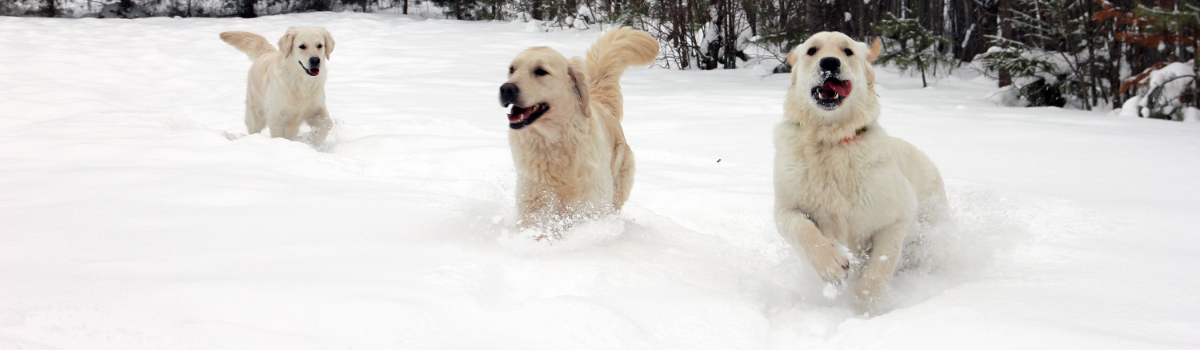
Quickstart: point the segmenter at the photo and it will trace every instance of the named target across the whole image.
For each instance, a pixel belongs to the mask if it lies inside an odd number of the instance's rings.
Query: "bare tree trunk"
[[[240,17],[245,18],[252,18],[257,17],[255,10],[255,6],[258,0],[242,0],[241,2]]]
[[[48,17],[56,17],[59,13],[56,4],[56,0],[45,0],[45,1],[41,10],[43,16]]]
[[[1083,25],[1085,34],[1083,39],[1087,41],[1088,58],[1087,63],[1087,70],[1091,80],[1088,89],[1091,96],[1091,105],[1088,109],[1090,110],[1092,106],[1098,106],[1099,102],[1097,89],[1098,83],[1098,74],[1096,70],[1095,40],[1091,36],[1094,29],[1089,25],[1093,22],[1090,20],[1085,20]],[[1083,6],[1086,18],[1091,19],[1093,13],[1091,3],[1086,1]]]
[[[920,68],[922,80],[923,88],[927,88],[928,86],[927,85],[925,73],[925,67],[923,63],[918,57],[917,64],[917,66]]]
[[[543,20],[542,1],[540,0],[534,0],[530,3],[532,8],[531,9],[530,14],[534,19],[539,20]]]
[[[1000,16],[1001,38],[1008,40],[1013,40],[1011,19],[1012,15],[1011,10],[1011,0],[1001,0],[1000,5]],[[1013,85],[1011,74],[1007,69],[1000,69],[998,73],[999,87],[1003,87]]]
[[[408,7],[409,1],[407,0],[403,0],[402,5],[402,14],[408,14]]]
[[[1120,67],[1123,59],[1120,42],[1110,39],[1109,44],[1109,54],[1110,60],[1112,60],[1113,66],[1108,75],[1112,98],[1112,105],[1114,109],[1121,107],[1122,103],[1120,91],[1121,78],[1120,77]],[[1112,24],[1113,30],[1109,34],[1115,33],[1117,24],[1115,22]]]
[[[1195,108],[1200,108],[1200,40],[1196,40],[1196,50],[1193,56],[1193,65],[1195,77],[1193,79],[1194,86],[1193,99],[1192,101]],[[1193,37],[1200,37],[1200,28],[1193,28]]]

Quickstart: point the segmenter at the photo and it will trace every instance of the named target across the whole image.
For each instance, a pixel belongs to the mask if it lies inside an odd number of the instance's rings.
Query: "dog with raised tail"
[[[221,39],[246,54],[253,63],[249,71],[246,101],[245,122],[249,133],[257,133],[269,126],[271,136],[296,140],[302,123],[307,123],[313,131],[310,140],[313,144],[320,144],[325,140],[333,124],[326,107],[324,87],[328,73],[327,61],[334,48],[334,41],[327,29],[315,27],[289,27],[278,43],[278,51],[265,37],[253,33],[238,31],[223,32],[219,35]]]
[[[500,102],[503,107],[512,107],[508,116],[510,145],[518,178],[516,196],[520,225],[526,228],[539,228],[557,234],[577,220],[619,211],[631,192],[634,173],[634,156],[625,139],[621,125],[623,114],[623,100],[619,80],[628,67],[651,64],[658,55],[659,46],[656,40],[645,32],[623,27],[604,33],[586,53],[586,61],[577,57],[570,60],[549,47],[532,47],[519,54],[508,68],[508,81],[500,87]]]
[[[774,176],[775,194],[775,219],[780,234],[806,257],[819,276],[827,282],[840,283],[849,277],[852,270],[862,272],[853,290],[859,299],[866,302],[876,301],[884,295],[902,251],[906,235],[918,220],[933,223],[945,212],[946,197],[941,176],[937,168],[925,154],[907,142],[888,135],[877,121],[882,111],[874,88],[875,78],[871,62],[879,55],[880,43],[877,39],[870,47],[841,33],[823,32],[814,35],[789,53],[788,60],[792,67],[791,82],[784,104],[785,120],[776,127]],[[863,263],[852,267],[851,260],[836,247],[843,246]]]

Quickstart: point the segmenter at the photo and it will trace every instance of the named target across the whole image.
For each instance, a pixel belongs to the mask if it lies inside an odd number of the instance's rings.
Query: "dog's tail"
[[[227,43],[233,46],[247,55],[252,62],[262,55],[276,51],[276,48],[264,37],[257,34],[241,31],[229,31],[220,34],[220,38]]]
[[[627,27],[621,27],[604,34],[597,41],[587,52],[586,72],[588,77],[590,99],[609,109],[619,121],[623,116],[623,100],[619,83],[620,78],[628,67],[646,65],[652,63],[659,53],[659,44],[652,36],[645,32]]]

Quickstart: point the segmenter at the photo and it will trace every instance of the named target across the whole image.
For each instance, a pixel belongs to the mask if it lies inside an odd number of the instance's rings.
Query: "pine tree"
[[[430,0],[434,5],[442,7],[446,9],[447,17],[452,17],[460,20],[469,19],[470,12],[478,5],[479,0]]]
[[[935,34],[921,25],[917,19],[899,19],[889,13],[874,28],[885,38],[883,50],[877,59],[876,64],[884,65],[892,64],[904,71],[917,70],[921,74],[923,86],[927,88],[926,74],[937,76],[938,67],[952,68],[958,63],[940,50],[950,45],[950,40]]]
[[[1169,43],[1181,46],[1178,52],[1183,51],[1182,46],[1189,46],[1196,49],[1193,53],[1193,67],[1194,73],[1191,78],[1193,84],[1191,96],[1181,96],[1181,98],[1189,100],[1191,106],[1200,108],[1200,79],[1196,79],[1200,76],[1200,6],[1185,3],[1177,9],[1167,10],[1159,7],[1149,8],[1140,5],[1134,12],[1141,19],[1144,24],[1136,35],[1139,39],[1157,42],[1149,44],[1158,46],[1164,43]],[[1167,59],[1182,61],[1183,57],[1172,57]],[[1178,120],[1182,119],[1180,114]]]
[[[1140,73],[1126,78],[1119,89],[1123,93],[1138,94],[1129,98],[1136,98],[1140,101],[1139,116],[1158,119],[1182,120],[1184,107],[1200,107],[1200,64],[1196,58],[1200,50],[1200,7],[1190,4],[1183,5],[1169,10],[1160,7],[1148,8],[1141,5],[1129,12],[1120,12],[1108,6],[1105,13],[1107,17],[1116,18],[1126,25],[1127,30],[1116,34],[1115,39],[1140,47],[1165,53],[1157,61]],[[1192,54],[1192,75],[1169,73],[1172,77],[1157,84],[1151,84],[1153,74],[1173,62],[1185,62],[1186,48],[1194,48]],[[1177,80],[1190,82],[1189,86],[1181,91],[1174,89],[1166,89],[1167,85]]]

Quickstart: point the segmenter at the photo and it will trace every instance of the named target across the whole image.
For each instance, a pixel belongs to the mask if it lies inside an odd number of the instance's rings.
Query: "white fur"
[[[600,37],[587,53],[587,61],[577,58],[569,60],[549,47],[533,47],[519,54],[511,63],[508,83],[515,84],[521,91],[515,104],[522,107],[545,103],[551,108],[542,117],[525,127],[510,130],[509,139],[518,178],[516,192],[517,206],[523,227],[547,229],[557,234],[577,219],[610,213],[620,209],[628,197],[633,184],[634,166],[633,153],[626,141],[620,124],[623,117],[623,98],[618,80],[629,66],[650,64],[658,54],[658,44],[648,33],[625,27],[612,30]],[[545,75],[535,74],[541,68]]]
[[[291,140],[297,139],[301,123],[306,123],[314,130],[310,140],[315,144],[323,142],[333,124],[325,104],[324,86],[328,72],[328,59],[334,47],[334,42],[329,32],[323,28],[307,27],[303,28],[289,27],[286,33],[279,41],[279,50],[275,50],[263,36],[246,32],[225,32],[220,35],[223,40],[247,54],[254,63],[249,71],[246,104],[245,122],[249,133],[258,133],[268,126],[272,137],[281,137]],[[314,77],[305,72],[311,57],[320,57],[319,73]]]
[[[861,300],[872,301],[883,295],[900,256],[905,236],[918,219],[933,221],[941,214],[946,201],[941,177],[935,165],[920,151],[907,142],[887,135],[877,122],[880,108],[874,88],[874,73],[870,63],[878,53],[878,46],[870,47],[840,33],[824,32],[813,36],[788,55],[793,66],[792,81],[784,106],[786,118],[775,130],[775,217],[779,233],[804,255],[822,279],[836,284],[848,278],[850,270],[849,259],[838,252],[835,244],[848,248],[853,255],[866,260],[854,292]],[[840,107],[828,112],[816,104],[811,95],[811,89],[822,82],[817,62],[826,56],[841,59],[842,80],[850,80],[853,88]],[[865,125],[868,130],[856,138],[855,131]],[[807,54],[810,48],[818,49],[813,56]],[[845,55],[844,49],[852,49],[853,55]]]

